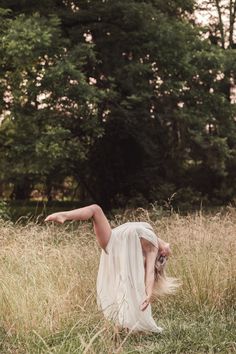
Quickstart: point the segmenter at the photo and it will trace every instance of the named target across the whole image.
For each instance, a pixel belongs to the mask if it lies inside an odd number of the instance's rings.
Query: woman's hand
[[[147,295],[145,299],[140,306],[140,310],[143,311],[147,308],[150,303],[150,297],[148,296]]]
[[[167,243],[161,239],[159,237],[158,241],[159,247],[159,254],[162,256],[166,257],[171,256],[172,253],[170,247],[169,243]]]

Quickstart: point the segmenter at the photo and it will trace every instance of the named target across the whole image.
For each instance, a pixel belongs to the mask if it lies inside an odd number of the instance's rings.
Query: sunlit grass
[[[236,351],[235,309],[236,287],[236,212],[232,209],[226,212],[206,216],[200,212],[184,217],[177,214],[167,217],[159,218],[155,210],[150,211],[140,210],[118,215],[111,220],[113,227],[129,220],[149,221],[161,238],[171,243],[173,255],[168,264],[167,273],[179,278],[182,284],[176,295],[162,298],[153,305],[153,313],[157,323],[166,329],[162,335],[151,334],[144,336],[123,333],[115,334],[113,325],[105,321],[96,304],[96,280],[100,251],[96,243],[91,223],[72,223],[65,225],[40,225],[29,223],[25,226],[1,222],[0,227],[0,340],[0,352],[19,353],[148,353],[228,353]]]

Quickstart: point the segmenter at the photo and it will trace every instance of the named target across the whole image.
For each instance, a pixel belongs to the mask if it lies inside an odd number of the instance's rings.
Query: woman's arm
[[[146,257],[146,261],[145,278],[145,287],[146,293],[148,298],[151,298],[152,293],[154,285],[155,275],[155,262],[157,254],[156,250],[149,252]]]
[[[149,241],[145,240],[142,240],[142,246],[144,253],[146,257],[145,272],[145,285],[146,297],[142,304],[141,304],[140,308],[143,312],[146,309],[150,302],[151,297],[153,290],[155,279],[155,261],[158,253],[158,249],[152,245]]]

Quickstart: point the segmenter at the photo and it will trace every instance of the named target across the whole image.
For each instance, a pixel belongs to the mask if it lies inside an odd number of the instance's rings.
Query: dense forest
[[[6,199],[21,199],[44,198],[51,200],[58,198],[91,200],[107,208],[143,205],[166,200],[174,195],[176,202],[223,204],[234,200],[236,192],[236,108],[234,95],[236,78],[236,37],[235,33],[236,1],[149,0],[145,1],[129,0],[43,0],[39,1],[27,0],[0,0],[0,114],[0,197]],[[206,23],[198,20],[210,13]]]

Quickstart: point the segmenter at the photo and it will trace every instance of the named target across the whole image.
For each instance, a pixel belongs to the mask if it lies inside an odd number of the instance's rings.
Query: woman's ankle
[[[60,212],[60,217],[59,215],[61,222],[62,220],[62,224],[63,223],[68,220],[69,220],[67,216],[67,212]]]

